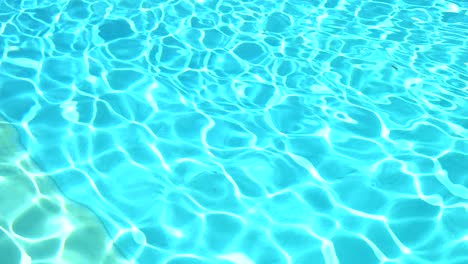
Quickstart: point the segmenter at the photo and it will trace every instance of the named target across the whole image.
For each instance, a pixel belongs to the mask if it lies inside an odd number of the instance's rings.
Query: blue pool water
[[[40,169],[33,173],[23,168],[22,175],[49,177],[59,189],[57,204],[78,203],[96,216],[93,226],[101,226],[106,234],[98,239],[94,230],[78,229],[82,243],[73,258],[61,253],[64,247],[49,241],[47,233],[16,232],[21,212],[0,218],[0,253],[16,247],[19,253],[4,263],[52,263],[118,263],[79,259],[101,241],[109,241],[99,252],[115,247],[122,263],[148,263],[187,264],[191,263],[282,264],[427,263],[468,264],[468,2],[452,0],[395,0],[355,1],[336,0],[236,1],[190,0],[171,1],[91,0],[0,0],[0,115],[16,130],[25,155],[12,155],[18,151],[10,139],[2,157],[11,157],[6,166],[19,166],[26,155]],[[41,244],[41,250],[51,250],[53,256],[45,257],[30,249],[30,244]],[[84,212],[61,210],[78,224]],[[56,241],[73,241],[66,231]],[[74,230],[75,224],[67,224],[63,230]],[[2,170],[1,182],[10,179]],[[33,198],[23,202],[38,205]],[[49,221],[46,226],[54,227],[57,222]],[[35,227],[36,219],[25,226]],[[43,193],[39,198],[53,200]]]

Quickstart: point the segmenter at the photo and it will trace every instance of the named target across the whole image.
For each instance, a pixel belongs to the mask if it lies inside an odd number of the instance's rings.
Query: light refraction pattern
[[[456,264],[468,263],[468,44],[468,5],[465,1],[409,0],[347,1],[343,0],[233,1],[196,0],[100,1],[83,0],[33,1],[3,0],[0,4],[0,114],[17,129],[28,153],[41,169],[41,174],[51,176],[64,196],[89,208],[97,215],[123,257],[134,263],[257,263],[264,264],[433,263]]]

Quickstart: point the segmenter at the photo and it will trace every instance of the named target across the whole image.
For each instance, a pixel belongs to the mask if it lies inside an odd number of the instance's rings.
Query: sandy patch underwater
[[[14,127],[0,118],[0,255],[4,264],[17,263],[113,263],[129,263],[119,255],[100,220],[87,208],[66,198],[62,195],[53,181],[39,169],[37,165],[29,158],[28,154],[18,143],[18,137]]]

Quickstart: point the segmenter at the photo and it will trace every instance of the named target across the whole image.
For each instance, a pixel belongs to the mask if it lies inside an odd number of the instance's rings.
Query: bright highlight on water
[[[0,225],[0,264],[86,263],[247,264],[368,264],[425,263],[468,264],[468,4],[463,1],[423,0],[326,1],[312,0],[262,1],[166,0],[90,0],[54,1],[0,0]]]

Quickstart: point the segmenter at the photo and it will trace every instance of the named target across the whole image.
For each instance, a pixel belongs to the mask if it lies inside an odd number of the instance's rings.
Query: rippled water
[[[159,1],[102,0],[40,1],[1,0],[0,5],[0,114],[18,131],[23,151],[12,136],[1,141],[0,208],[7,213],[13,201],[24,209],[0,215],[0,253],[11,263],[104,263],[106,254],[118,258],[105,263],[257,263],[340,264],[369,263],[468,263],[468,21],[468,4],[464,1],[423,0],[337,1],[300,0],[278,1]],[[53,179],[46,187],[30,187],[38,178]],[[12,130],[3,121],[0,132]],[[112,244],[119,250],[119,256],[112,255]]]

